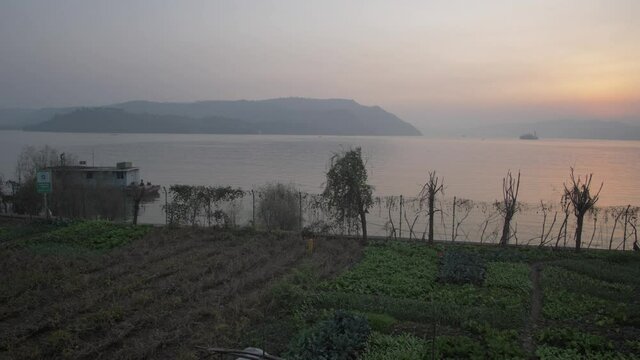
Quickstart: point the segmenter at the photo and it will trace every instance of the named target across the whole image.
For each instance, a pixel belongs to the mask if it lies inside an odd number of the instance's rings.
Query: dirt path
[[[530,277],[532,285],[531,300],[531,310],[530,315],[524,329],[524,334],[523,345],[528,354],[533,358],[535,358],[535,347],[534,334],[539,321],[542,308],[543,295],[540,280],[540,274],[544,264],[542,263],[535,263],[531,265]]]

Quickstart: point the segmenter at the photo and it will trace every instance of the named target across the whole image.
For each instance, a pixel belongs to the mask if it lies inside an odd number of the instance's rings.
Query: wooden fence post
[[[402,219],[403,201],[403,195],[400,195],[400,209],[399,214],[400,212],[399,225],[399,238],[402,238]]]

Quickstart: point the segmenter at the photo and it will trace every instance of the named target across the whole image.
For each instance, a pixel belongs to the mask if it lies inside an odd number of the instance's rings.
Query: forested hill
[[[116,104],[104,107],[74,109],[68,112],[58,113],[48,120],[40,123],[26,126],[24,130],[70,132],[171,133],[281,134],[335,135],[420,135],[419,131],[410,124],[377,106],[367,107],[352,100],[334,99],[325,99],[284,98],[258,101],[207,101],[191,103],[165,103],[138,101]]]
[[[55,114],[52,119],[39,124],[26,127],[25,130],[32,131],[67,132],[122,133],[211,133],[234,134],[248,134],[257,132],[247,122],[220,117],[212,117],[196,119],[182,116],[129,113],[121,109],[113,108],[81,108],[66,114]]]

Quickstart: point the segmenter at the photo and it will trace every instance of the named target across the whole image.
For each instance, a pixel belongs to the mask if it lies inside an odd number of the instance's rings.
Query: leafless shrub
[[[475,205],[473,201],[469,199],[459,199],[454,197],[453,207],[452,226],[452,241],[456,240],[460,231],[464,234],[466,240],[469,240],[467,233],[460,227],[469,216]],[[460,209],[458,211],[459,216],[456,219],[456,209]]]
[[[564,215],[563,220],[559,229],[558,234],[556,239],[555,248],[558,248],[560,239],[563,239],[563,247],[566,247],[567,230],[568,226],[568,221],[570,214],[570,208],[571,204],[565,196],[562,196],[560,204]]]
[[[592,173],[585,176],[584,180],[575,177],[573,168],[571,168],[570,181],[570,185],[564,184],[564,196],[572,206],[576,220],[575,245],[576,251],[579,251],[581,247],[582,232],[584,219],[585,214],[595,205],[599,198],[599,195],[603,185],[603,182],[595,194],[591,193],[591,189]]]
[[[552,231],[556,223],[557,219],[558,212],[556,210],[554,213],[553,219],[550,226],[546,232],[545,231],[547,220],[549,214],[553,208],[551,204],[540,201],[540,209],[543,214],[543,220],[541,233],[540,238],[540,247],[544,246],[550,241],[549,238]]]
[[[388,233],[388,237],[391,238],[397,239],[398,235],[397,230],[393,221],[392,210],[395,210],[398,206],[398,198],[394,196],[385,196],[384,199],[385,206],[388,212],[388,219],[385,225]]]
[[[423,186],[418,196],[422,205],[425,201],[427,204],[428,228],[428,240],[429,244],[433,244],[434,238],[434,216],[436,211],[438,211],[435,207],[436,196],[444,191],[444,179],[437,176],[435,171],[433,171],[429,173],[429,179]],[[423,235],[423,241],[424,239],[424,233]]]
[[[500,241],[500,245],[507,245],[512,236],[511,227],[511,222],[519,208],[517,199],[520,185],[520,172],[518,172],[517,178],[514,178],[509,170],[506,177],[503,180],[503,198],[502,202],[496,202],[496,208],[501,214],[504,220],[503,224],[502,235]]]

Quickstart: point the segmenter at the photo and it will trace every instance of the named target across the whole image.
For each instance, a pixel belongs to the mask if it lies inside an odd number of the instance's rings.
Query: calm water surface
[[[492,201],[501,196],[501,180],[508,169],[522,172],[521,199],[526,202],[558,200],[572,165],[579,174],[593,172],[595,182],[604,182],[600,205],[640,204],[640,142],[587,140],[540,140],[536,141],[463,139],[430,139],[418,137],[373,137],[233,135],[131,134],[83,134],[0,131],[0,173],[7,177],[13,175],[17,156],[24,146],[48,144],[62,151],[77,154],[80,159],[96,165],[113,165],[118,161],[131,161],[140,168],[143,180],[163,185],[178,184],[226,184],[248,188],[257,187],[269,182],[291,182],[308,192],[321,192],[328,161],[333,152],[355,146],[361,146],[368,162],[371,182],[379,195],[396,195],[415,196],[430,170],[437,170],[445,179],[447,196],[456,196],[482,201]]]

